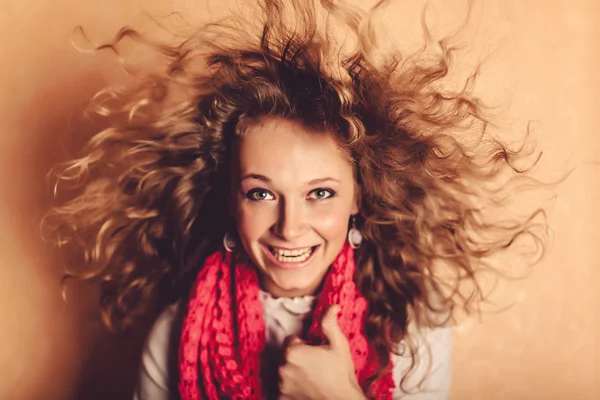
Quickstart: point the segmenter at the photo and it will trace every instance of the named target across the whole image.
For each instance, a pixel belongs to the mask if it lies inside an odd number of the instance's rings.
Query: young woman
[[[70,162],[59,174],[60,182],[72,182],[80,191],[69,201],[53,210],[46,221],[60,234],[60,243],[79,244],[85,265],[96,266],[83,277],[102,279],[102,311],[109,326],[123,326],[157,306],[164,310],[151,330],[142,359],[136,399],[263,399],[446,399],[450,385],[451,319],[453,308],[470,306],[480,290],[474,277],[481,260],[510,245],[514,238],[528,231],[528,222],[494,225],[481,219],[480,195],[494,196],[489,183],[511,168],[513,154],[497,141],[479,140],[480,146],[461,143],[459,134],[474,129],[484,135],[486,123],[478,101],[466,90],[454,94],[443,90],[438,83],[448,73],[451,48],[442,40],[437,58],[401,58],[398,53],[382,53],[369,33],[375,22],[351,7],[321,3],[356,35],[356,49],[343,57],[325,29],[319,29],[316,9],[311,2],[264,0],[258,34],[238,23],[209,25],[178,46],[154,45],[168,61],[165,69],[147,76],[140,85],[127,91],[106,91],[97,98],[97,111],[110,118],[111,126],[93,137],[84,157]],[[123,30],[122,35],[139,36],[133,31]],[[473,283],[465,293],[462,283]]]

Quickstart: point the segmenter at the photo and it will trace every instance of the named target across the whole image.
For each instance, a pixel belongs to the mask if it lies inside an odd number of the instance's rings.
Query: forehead
[[[344,151],[340,149],[334,139],[327,132],[310,131],[298,122],[275,118],[266,118],[248,127],[241,136],[238,144],[239,165],[242,173],[253,173],[266,175],[273,180],[279,178],[283,180],[301,181],[320,178],[326,175],[336,175],[340,178],[347,178],[348,174],[353,175],[351,165]]]

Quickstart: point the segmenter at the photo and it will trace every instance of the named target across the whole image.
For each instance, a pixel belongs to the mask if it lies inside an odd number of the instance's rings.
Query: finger
[[[284,339],[283,346],[284,349],[290,347],[302,344],[304,344],[304,343],[298,336],[294,335],[289,335]]]
[[[284,367],[279,367],[279,382],[278,389],[279,399],[293,399],[296,392],[293,378],[294,372],[294,368]]]
[[[281,361],[283,365],[291,363],[294,364],[298,362],[299,355],[301,355],[302,351],[303,341],[293,334],[285,338],[284,343]]]
[[[338,314],[341,309],[339,305],[331,305],[326,312],[323,317],[321,323],[322,332],[329,342],[331,349],[344,349],[348,346],[348,342],[338,323]]]

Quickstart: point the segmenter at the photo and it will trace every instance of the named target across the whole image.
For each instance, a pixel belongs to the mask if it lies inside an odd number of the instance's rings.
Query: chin
[[[271,275],[270,280],[270,291],[278,297],[299,297],[309,295],[314,295],[321,283],[322,279],[318,276],[302,277],[296,276],[280,277]]]

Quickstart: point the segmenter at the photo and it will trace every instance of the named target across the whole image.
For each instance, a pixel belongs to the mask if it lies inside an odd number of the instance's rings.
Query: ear
[[[225,174],[225,179],[227,182],[227,187],[226,198],[228,215],[232,218],[235,218],[237,213],[237,198],[238,190],[237,183],[239,178],[238,174],[239,169],[237,157],[237,152],[238,150],[236,144],[234,143],[231,150],[229,154],[230,156]]]
[[[227,196],[227,206],[228,214],[231,218],[235,218],[236,214],[236,208],[235,201],[232,197],[231,191],[230,191]]]
[[[358,183],[355,183],[354,194],[353,202],[351,210],[351,215],[355,216],[355,215],[359,213],[361,205],[362,190]]]

